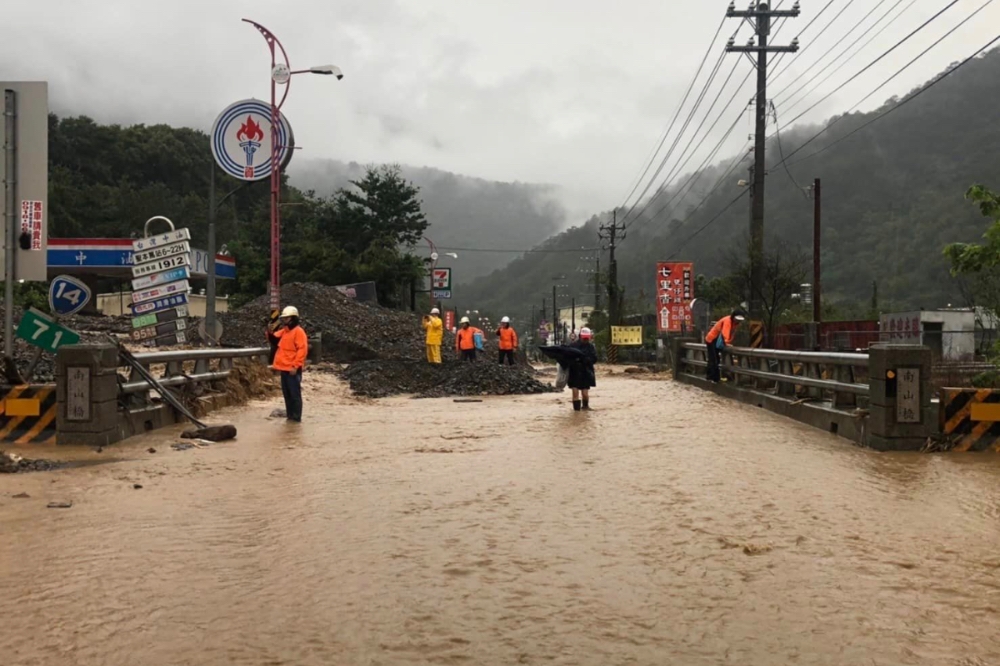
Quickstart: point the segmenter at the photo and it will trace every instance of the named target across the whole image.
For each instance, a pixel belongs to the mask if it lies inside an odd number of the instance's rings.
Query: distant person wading
[[[286,410],[286,418],[291,421],[301,422],[303,405],[301,390],[302,373],[308,352],[308,343],[307,336],[300,324],[298,309],[289,305],[281,313],[281,327],[274,331],[274,336],[278,338],[278,349],[271,367],[281,372],[281,384]]]

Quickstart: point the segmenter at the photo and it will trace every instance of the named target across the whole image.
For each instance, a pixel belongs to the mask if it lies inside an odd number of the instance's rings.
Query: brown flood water
[[[239,425],[238,441],[182,452],[170,450],[175,433],[161,432],[92,457],[120,456],[119,463],[0,478],[0,664],[6,666],[528,664],[677,664],[1000,665],[1000,459],[984,455],[875,454],[782,418],[670,382],[601,377],[591,413],[572,413],[567,394],[493,399],[466,405],[447,400],[354,401],[330,378],[307,375],[305,422],[299,426],[266,419],[275,402],[217,415]],[[71,509],[46,509],[47,501],[72,499]]]

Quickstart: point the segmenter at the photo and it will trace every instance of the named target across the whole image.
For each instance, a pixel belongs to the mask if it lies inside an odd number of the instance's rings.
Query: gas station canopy
[[[92,275],[132,280],[133,252],[131,239],[94,238],[61,239],[49,238],[47,252],[48,278],[52,278],[60,274]],[[216,278],[233,279],[236,275],[236,265],[233,257],[225,255],[216,255]],[[207,277],[208,261],[208,252],[192,248],[191,253],[192,266],[191,271],[192,277]]]

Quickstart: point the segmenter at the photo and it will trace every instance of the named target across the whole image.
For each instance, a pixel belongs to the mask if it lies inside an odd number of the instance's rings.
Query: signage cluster
[[[182,228],[133,241],[132,292],[132,340],[151,346],[168,346],[187,342],[187,327],[189,283],[191,264],[190,231],[186,228]]]

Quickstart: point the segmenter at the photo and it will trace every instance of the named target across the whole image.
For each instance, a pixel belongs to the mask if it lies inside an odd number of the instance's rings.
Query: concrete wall
[[[976,347],[975,322],[975,313],[971,310],[926,310],[884,314],[880,318],[880,341],[885,343],[922,345],[931,347],[935,354],[940,348],[940,360],[949,362],[970,361],[974,359]]]

